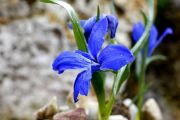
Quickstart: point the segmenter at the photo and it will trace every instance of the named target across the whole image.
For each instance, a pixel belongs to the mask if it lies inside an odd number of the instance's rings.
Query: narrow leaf
[[[157,60],[166,60],[167,59],[166,56],[160,55],[153,55],[155,56],[151,56],[151,57],[147,59],[146,63],[146,67],[147,66],[151,63]]]
[[[128,65],[127,65],[120,69],[117,74],[116,78],[114,82],[115,82],[113,88],[113,93],[115,97],[118,93],[121,86],[128,77],[130,72],[130,66],[132,64],[130,64]]]
[[[146,27],[148,20],[148,19],[144,11],[141,10],[140,12],[143,17],[144,23]]]
[[[48,3],[55,3],[50,0],[40,0],[41,2]]]
[[[97,9],[97,16],[96,21],[97,23],[100,19],[100,8],[98,4]]]

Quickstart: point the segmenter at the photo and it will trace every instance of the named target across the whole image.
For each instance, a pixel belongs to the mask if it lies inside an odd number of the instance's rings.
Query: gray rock
[[[51,101],[46,105],[38,110],[35,114],[36,116],[36,120],[37,120],[52,119],[55,114],[59,111],[57,102],[57,98],[55,97],[53,97]]]
[[[143,120],[163,120],[162,113],[159,106],[155,100],[156,99],[151,98],[147,100],[144,105],[142,109],[143,115]]]

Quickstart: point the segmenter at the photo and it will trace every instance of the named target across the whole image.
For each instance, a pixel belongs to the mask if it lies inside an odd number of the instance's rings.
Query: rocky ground
[[[72,32],[68,30],[67,25],[69,19],[66,12],[61,8],[59,6],[41,3],[35,0],[0,0],[0,75],[0,115],[2,120],[11,120],[15,119],[20,120],[29,120],[34,119],[34,112],[48,102],[53,96],[57,96],[60,105],[65,105],[67,96],[72,89],[73,80],[76,76],[77,72],[66,71],[63,75],[59,75],[52,70],[51,65],[54,58],[63,50],[73,50],[76,48],[74,43]],[[180,47],[179,44],[178,30],[179,26],[172,23],[178,23],[179,17],[172,16],[169,11],[168,18],[171,22],[174,26],[174,29],[177,30],[173,39],[178,39],[173,42],[166,41],[159,50],[165,53],[169,57],[168,61],[160,63],[159,62],[154,64],[152,69],[149,71],[148,78],[152,80],[152,92],[154,96],[160,100],[159,102],[164,101],[165,103],[161,105],[167,117],[163,120],[171,120],[172,116],[174,116],[173,120],[178,120],[178,110],[180,107],[179,99],[180,85],[180,77],[178,73],[180,69],[178,52]],[[139,12],[140,8],[147,9],[145,2],[139,0],[135,0],[128,2],[125,0],[115,0],[115,9],[117,10],[117,14],[120,19],[120,22],[116,39],[121,43],[129,47],[131,46],[130,35],[132,28],[132,24],[140,19],[141,19]],[[91,0],[93,1],[86,0],[82,0],[82,2],[78,2],[77,0],[68,0],[68,2],[72,4],[78,13],[81,19],[85,19],[96,14],[96,8],[99,3],[102,12],[109,13],[113,11],[112,7],[107,4],[111,1],[105,0],[101,1]],[[167,66],[166,72],[159,69],[163,66]],[[167,94],[167,90],[170,95],[168,95],[168,99],[165,99]],[[163,107],[166,103],[168,107]],[[178,6],[174,10],[175,13]],[[177,11],[177,16],[180,14]],[[160,92],[153,92],[157,90]],[[171,66],[168,65],[170,62]],[[159,73],[155,71],[160,71]],[[165,52],[170,51],[172,52]]]

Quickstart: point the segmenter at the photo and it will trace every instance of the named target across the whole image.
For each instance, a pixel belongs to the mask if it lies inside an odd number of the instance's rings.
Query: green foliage
[[[98,4],[97,9],[97,17],[96,21],[99,21],[100,19],[100,8]]]
[[[48,3],[55,3],[50,0],[40,0],[41,2]]]

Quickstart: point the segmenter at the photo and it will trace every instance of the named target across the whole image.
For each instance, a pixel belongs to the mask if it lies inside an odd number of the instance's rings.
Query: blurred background
[[[41,3],[37,0],[0,0],[0,120],[30,120],[34,119],[34,112],[48,102],[53,96],[57,96],[59,105],[65,105],[66,103],[67,96],[72,89],[73,83],[77,73],[73,71],[68,71],[61,75],[59,75],[51,69],[51,64],[55,57],[63,50],[72,50],[76,49],[75,43],[72,32],[68,29],[67,25],[69,21],[66,11],[59,6],[55,5]],[[169,58],[165,61],[154,62],[148,69],[147,74],[147,83],[149,84],[150,90],[146,93],[146,97],[152,97],[156,99],[160,106],[165,120],[180,120],[180,0],[158,0],[156,6],[156,15],[155,24],[157,25],[160,35],[166,27],[171,27],[174,31],[174,35],[168,36],[156,50],[155,53],[161,53]],[[80,19],[86,19],[96,14],[97,5],[100,5],[101,13],[109,14],[116,10],[119,21],[118,31],[115,38],[121,43],[130,48],[132,44],[131,37],[132,28],[133,24],[143,19],[142,18],[139,11],[143,10],[147,12],[147,5],[146,0],[69,0],[65,0],[72,5],[79,15]],[[130,95],[131,97],[131,89],[127,88]],[[107,86],[108,90],[111,86]],[[107,81],[111,83],[113,81]]]

